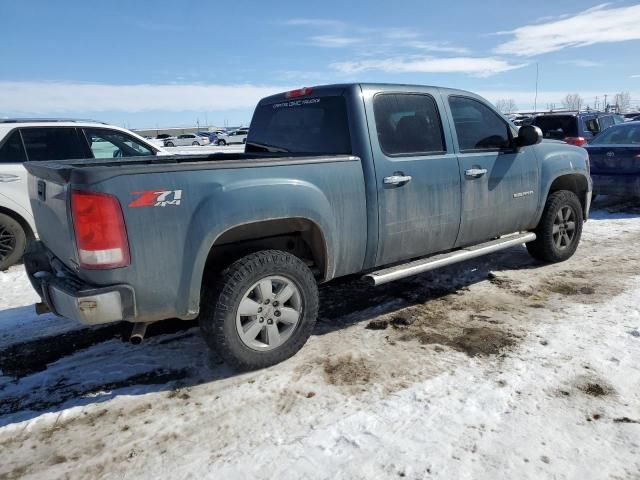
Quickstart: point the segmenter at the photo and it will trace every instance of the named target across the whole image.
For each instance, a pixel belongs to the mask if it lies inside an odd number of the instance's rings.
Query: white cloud
[[[273,94],[289,89],[281,86],[237,85],[233,86],[210,84],[174,84],[157,85],[149,84],[119,85],[88,83],[56,82],[14,82],[0,81],[0,103],[3,113],[26,115],[41,114],[63,114],[69,112],[90,112],[113,111],[129,112],[158,111],[220,111],[244,108],[253,108],[260,98]]]
[[[640,78],[640,74],[636,75],[631,75],[631,78]]]
[[[469,57],[454,57],[446,58],[424,57],[398,57],[385,59],[338,62],[330,65],[341,73],[350,74],[358,73],[369,70],[377,70],[392,73],[405,73],[409,72],[426,73],[465,73],[482,77],[486,77],[498,73],[523,67],[524,64],[515,65],[501,59],[490,57],[481,58]]]
[[[579,47],[602,43],[609,43],[640,39],[640,5],[609,8],[611,4],[602,4],[575,15],[564,18],[558,18],[547,23],[529,25],[517,28],[511,31],[499,33],[513,36],[510,40],[496,47],[495,52],[499,54],[511,54],[521,56],[532,56],[572,47]]]
[[[296,19],[291,19],[284,22],[285,25],[296,26],[326,27],[331,28],[342,28],[347,27],[345,23],[341,21],[328,19],[321,19],[299,18],[294,18]]]
[[[425,51],[447,53],[466,54],[470,53],[469,49],[461,47],[456,47],[451,45],[447,42],[439,42],[417,41],[412,41],[407,43],[407,46],[416,49]]]
[[[557,63],[568,65],[572,65],[572,66],[588,68],[595,67],[599,67],[603,66],[603,64],[598,62],[587,60],[578,59],[574,60],[571,60],[561,61]]]
[[[343,36],[337,35],[320,35],[314,36],[309,39],[310,43],[315,46],[333,48],[340,48],[350,46],[361,42],[362,40],[358,38],[354,37]]]

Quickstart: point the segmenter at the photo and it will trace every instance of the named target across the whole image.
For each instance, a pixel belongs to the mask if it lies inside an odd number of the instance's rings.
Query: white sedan
[[[208,138],[206,137],[199,136],[195,134],[182,134],[174,137],[167,138],[164,142],[164,147],[185,146],[197,146],[208,145],[210,142]]]

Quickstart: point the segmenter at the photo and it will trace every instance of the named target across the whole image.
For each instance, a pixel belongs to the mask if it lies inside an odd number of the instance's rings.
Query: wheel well
[[[267,249],[275,249],[285,251],[295,255],[307,263],[318,280],[325,279],[327,272],[327,253],[325,240],[319,227],[309,220],[300,218],[261,221],[237,226],[230,229],[217,238],[209,253],[205,269],[205,275],[217,272],[244,256],[257,251]]]
[[[0,213],[4,214],[12,218],[18,222],[21,226],[25,232],[28,240],[32,240],[35,239],[35,235],[28,222],[20,215],[14,211],[4,207],[0,207]]]
[[[549,190],[548,195],[560,190],[568,190],[573,192],[578,196],[584,213],[586,208],[586,193],[588,190],[588,184],[587,180],[583,175],[577,174],[568,174],[556,178],[551,185]]]

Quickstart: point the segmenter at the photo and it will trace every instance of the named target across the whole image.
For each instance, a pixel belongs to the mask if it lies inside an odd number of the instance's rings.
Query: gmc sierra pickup
[[[536,126],[514,127],[485,100],[471,92],[413,85],[343,84],[300,89],[265,98],[256,106],[244,153],[201,156],[148,157],[28,162],[30,198],[41,240],[32,244],[24,262],[33,285],[43,300],[38,309],[90,324],[127,320],[140,333],[146,323],[169,318],[197,319],[207,343],[230,363],[241,368],[261,368],[281,361],[297,353],[311,334],[318,311],[317,283],[360,272],[376,285],[523,243],[534,257],[546,262],[561,262],[575,253],[589,209],[592,191],[587,152],[580,147],[543,140]]]

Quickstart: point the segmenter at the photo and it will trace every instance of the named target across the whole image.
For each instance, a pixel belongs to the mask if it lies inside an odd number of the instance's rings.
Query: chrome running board
[[[536,240],[536,233],[528,232],[505,236],[495,240],[446,253],[436,255],[383,269],[364,275],[363,279],[373,286],[377,286],[406,277],[418,274],[456,263],[475,258],[521,244],[530,242]]]

